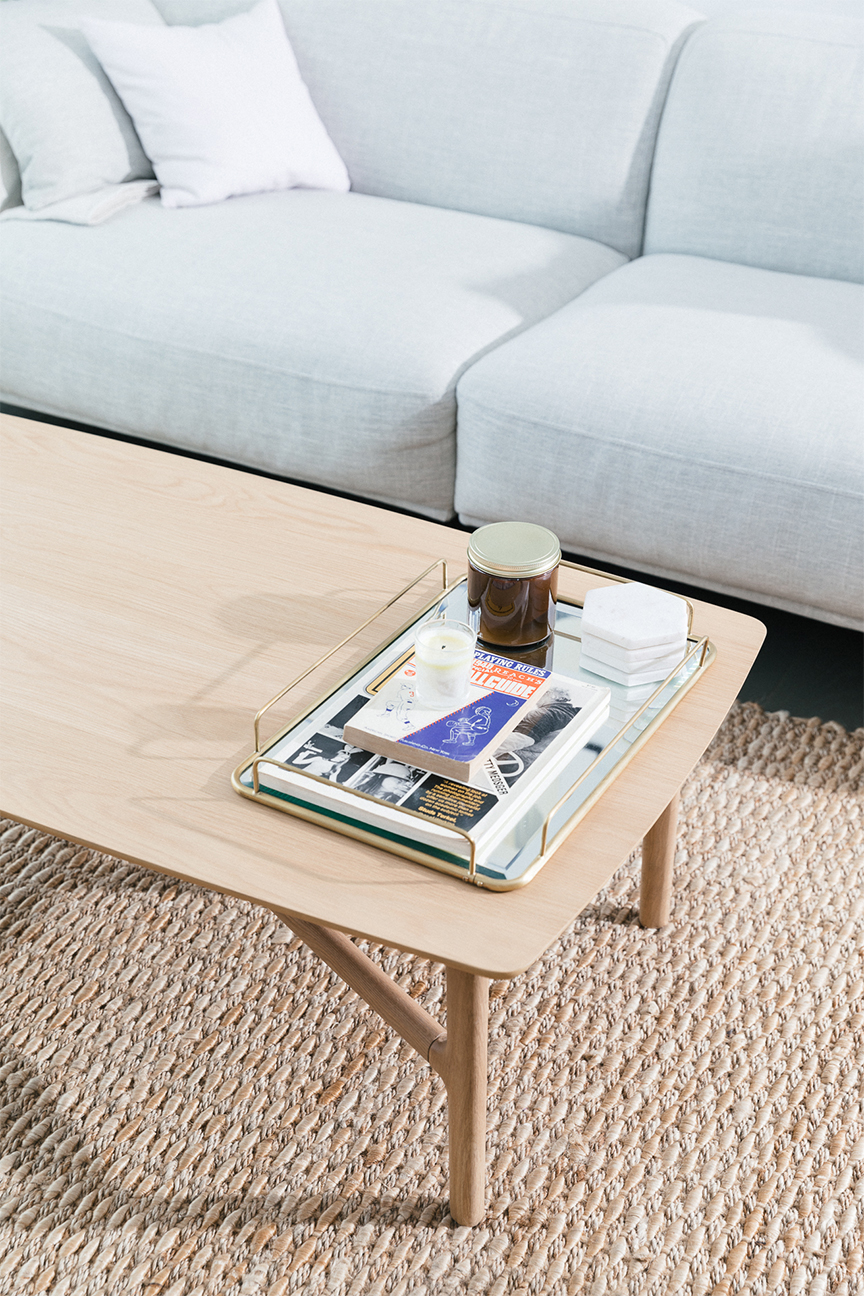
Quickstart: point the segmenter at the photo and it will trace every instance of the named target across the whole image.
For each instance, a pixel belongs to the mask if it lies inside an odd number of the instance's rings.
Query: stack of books
[[[475,864],[479,868],[495,856],[497,873],[542,827],[545,815],[537,806],[538,799],[609,716],[610,690],[479,651],[475,657],[470,698],[451,713],[425,711],[414,703],[412,658],[403,658],[368,681],[356,677],[268,749],[258,768],[261,788],[334,827],[356,827],[435,859],[467,866],[471,847],[459,829],[469,833],[475,844]],[[292,766],[286,770],[267,762],[267,758]],[[241,780],[251,787],[251,770]]]

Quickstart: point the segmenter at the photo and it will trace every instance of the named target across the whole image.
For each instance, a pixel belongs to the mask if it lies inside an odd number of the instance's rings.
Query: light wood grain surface
[[[718,650],[717,661],[535,880],[519,891],[494,895],[241,798],[230,788],[230,772],[251,749],[251,717],[263,702],[438,556],[464,571],[466,536],[454,530],[245,473],[5,415],[2,420],[3,516],[0,809],[15,818],[109,853],[484,976],[509,978],[529,966],[593,897],[660,815],[720,725],[757,652],[765,631],[759,622],[705,602],[695,603],[694,633],[710,635]],[[409,614],[410,606],[335,659],[273,722],[280,726]],[[562,590],[580,598],[598,579],[567,571]],[[431,578],[414,605],[434,594]]]

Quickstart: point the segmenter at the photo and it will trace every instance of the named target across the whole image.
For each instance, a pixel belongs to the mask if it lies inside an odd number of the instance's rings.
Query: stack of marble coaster
[[[634,687],[662,680],[685,655],[688,629],[687,606],[683,599],[671,594],[636,582],[590,590],[586,595],[581,624],[582,649],[580,663],[583,668],[627,687]]]

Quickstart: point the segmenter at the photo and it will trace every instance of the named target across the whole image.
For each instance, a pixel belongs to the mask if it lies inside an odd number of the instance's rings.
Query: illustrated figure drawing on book
[[[539,701],[549,684],[550,671],[477,648],[466,664],[466,686],[462,695],[443,705],[430,705],[417,687],[416,653],[345,726],[344,738],[379,754],[405,759],[429,771],[468,782],[517,724],[527,709]]]

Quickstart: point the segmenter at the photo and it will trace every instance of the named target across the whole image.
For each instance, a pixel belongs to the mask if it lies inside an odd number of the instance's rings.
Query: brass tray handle
[[[262,749],[260,741],[260,721],[267,711],[359,634],[440,565],[442,569],[442,593],[447,591],[447,565],[445,559],[438,559],[427,567],[424,571],[385,603],[359,626],[269,700],[254,716],[254,750],[257,755]]]

